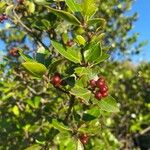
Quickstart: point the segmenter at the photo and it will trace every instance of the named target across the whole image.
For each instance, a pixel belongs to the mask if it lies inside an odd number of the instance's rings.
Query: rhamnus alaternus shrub
[[[42,139],[42,142],[33,138],[32,143],[37,145],[33,145],[29,148],[44,148],[48,149],[51,148],[63,150],[73,150],[92,149],[100,147],[101,141],[104,141],[102,131],[105,130],[103,124],[103,111],[114,113],[118,112],[119,110],[116,100],[109,94],[109,85],[99,71],[106,62],[109,57],[108,50],[109,45],[108,45],[103,41],[103,37],[105,37],[105,33],[103,31],[107,25],[105,19],[96,17],[98,6],[98,0],[83,0],[77,1],[73,0],[55,1],[51,0],[47,1],[43,0],[17,0],[17,2],[10,2],[11,4],[3,2],[5,12],[12,24],[18,26],[36,42],[38,46],[36,52],[28,54],[20,47],[12,48],[9,52],[11,56],[18,56],[24,69],[31,75],[33,80],[43,81],[46,89],[50,87],[52,92],[49,98],[49,102],[52,107],[52,111],[49,112],[49,118],[45,118],[47,124],[42,127],[47,138]],[[50,38],[50,44],[45,44],[44,40],[48,35]],[[47,111],[46,104],[43,103],[46,113]],[[43,38],[39,38],[42,34]],[[44,95],[40,95],[43,99]]]

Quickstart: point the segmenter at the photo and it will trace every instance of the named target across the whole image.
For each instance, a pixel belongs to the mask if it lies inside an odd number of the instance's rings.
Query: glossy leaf
[[[66,3],[69,8],[72,12],[80,12],[81,10],[81,5],[75,2],[75,0],[65,0]]]
[[[50,7],[46,6],[45,7],[47,8],[54,13],[54,14],[63,19],[74,25],[78,25],[76,26],[80,25],[80,23],[78,19],[73,15],[68,12],[61,10],[54,9]]]
[[[47,69],[43,64],[35,62],[25,62],[21,64],[23,65],[23,67],[32,75],[36,77],[39,77],[40,78],[46,73]]]
[[[74,95],[79,98],[84,99],[82,100],[88,101],[90,99],[91,95],[91,91],[90,91],[87,89],[83,87],[76,83],[75,87],[71,89],[70,93]]]
[[[71,49],[68,49],[68,51],[63,47],[64,46],[59,43],[54,41],[52,41],[52,44],[55,49],[56,50],[63,56],[69,60],[75,63],[81,63],[81,59],[78,53],[78,52],[75,51]]]
[[[87,62],[96,62],[97,59],[101,57],[102,53],[102,52],[101,48],[100,43],[99,43],[92,45],[91,43],[91,45],[89,49],[89,50],[86,51],[86,55],[85,58]]]
[[[55,119],[53,119],[52,122],[53,127],[59,130],[60,131],[64,132],[67,131],[71,131],[71,129],[63,124],[64,123],[60,122]]]
[[[82,13],[85,18],[86,21],[90,20],[88,19],[90,18],[94,15],[97,10],[96,3],[95,5],[95,0],[83,0],[82,7]]]
[[[96,65],[106,60],[110,57],[110,55],[106,53],[104,53],[100,56],[102,57],[97,58],[95,61],[94,65]]]

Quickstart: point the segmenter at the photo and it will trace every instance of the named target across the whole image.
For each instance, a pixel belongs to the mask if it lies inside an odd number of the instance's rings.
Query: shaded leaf
[[[65,20],[74,25],[78,25],[76,26],[80,25],[80,21],[73,15],[68,12],[61,10],[54,9],[50,7],[46,6],[45,7],[47,8],[59,17],[60,17]]]

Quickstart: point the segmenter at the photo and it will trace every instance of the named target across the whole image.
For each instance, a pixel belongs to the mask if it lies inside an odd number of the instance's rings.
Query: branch
[[[69,107],[67,111],[66,116],[64,120],[64,122],[67,122],[71,114],[72,109],[75,102],[75,96],[73,95],[72,94],[69,102]]]
[[[34,32],[23,23],[15,11],[15,7],[13,10],[14,15],[16,18],[18,23],[30,34],[31,34],[32,38],[38,40],[34,42],[38,43],[37,44],[41,46],[42,45],[45,49],[49,49],[41,40]]]

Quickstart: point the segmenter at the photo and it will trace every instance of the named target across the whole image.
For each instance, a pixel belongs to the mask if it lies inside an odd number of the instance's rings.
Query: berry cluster
[[[13,56],[14,57],[20,56],[19,55],[19,53],[17,52],[19,52],[17,48],[14,47],[9,50],[9,55]]]
[[[55,87],[59,87],[61,85],[62,81],[61,77],[59,73],[55,73],[53,77],[51,78],[51,82]]]
[[[85,133],[86,134],[83,134],[79,137],[82,144],[87,144],[89,140],[89,136]]]
[[[0,23],[3,23],[5,19],[6,21],[8,19],[6,15],[7,14],[1,14],[0,17]]]
[[[93,91],[95,90],[97,92],[94,92],[95,96],[95,98],[99,100],[103,98],[103,97],[107,97],[108,95],[108,86],[107,86],[104,78],[102,77],[100,77],[97,81],[93,79],[91,80],[90,81],[90,85]]]

